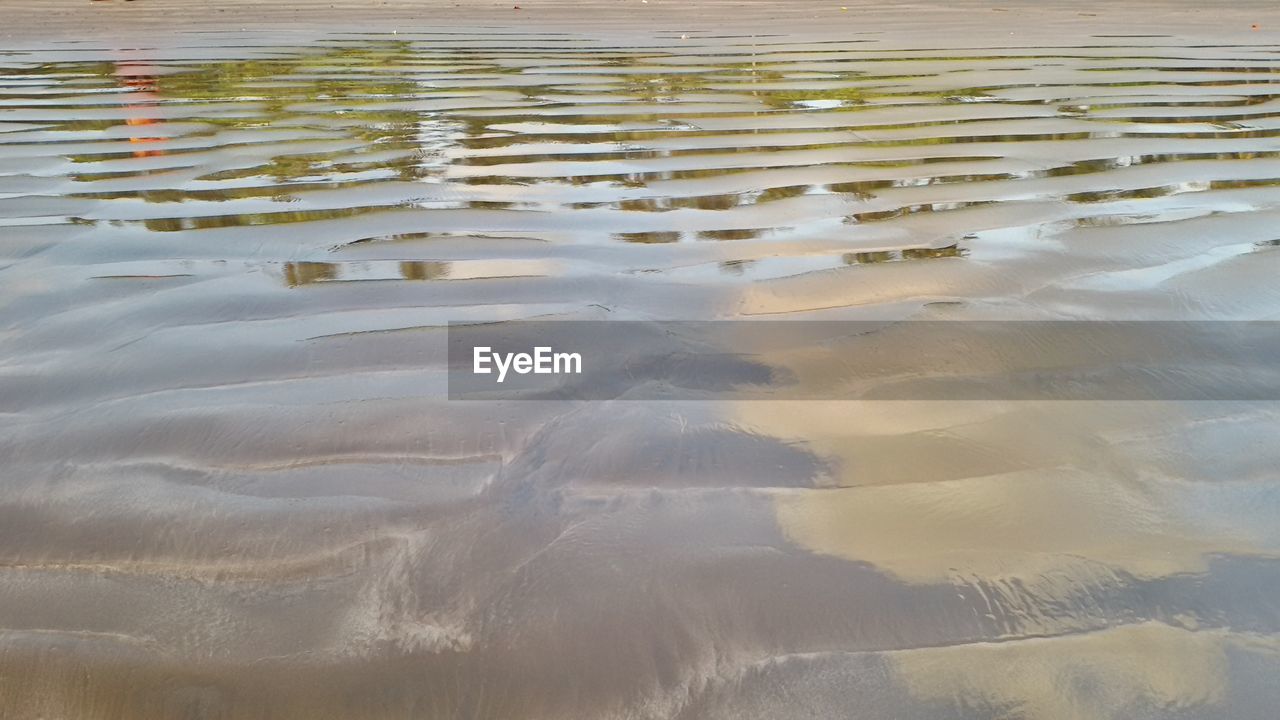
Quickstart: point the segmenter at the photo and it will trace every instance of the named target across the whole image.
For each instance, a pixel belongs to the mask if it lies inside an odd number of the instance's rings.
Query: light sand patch
[[[890,661],[915,695],[936,701],[1009,707],[1013,717],[1062,720],[1100,720],[1125,717],[1134,701],[1172,711],[1214,704],[1222,700],[1228,676],[1227,648],[1246,644],[1229,633],[1190,632],[1151,622],[1088,634],[994,644],[981,644],[893,653]],[[1269,652],[1276,653],[1276,642],[1268,642]]]
[[[1094,563],[1145,578],[1205,570],[1209,555],[1221,553],[1255,554],[1261,550],[1249,533],[1216,523],[1190,523],[1179,506],[1179,488],[1174,484],[1151,486],[1118,483],[1109,478],[1078,472],[1036,470],[999,476],[937,482],[805,492],[780,496],[777,501],[779,523],[793,542],[820,553],[869,563],[910,582],[941,582],[960,574],[984,577],[1036,579]],[[1237,510],[1247,516],[1248,506]]]

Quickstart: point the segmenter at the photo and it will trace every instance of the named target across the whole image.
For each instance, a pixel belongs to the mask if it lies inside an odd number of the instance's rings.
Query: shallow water
[[[1280,420],[1274,402],[855,402],[812,354],[780,352],[774,360],[831,392],[829,402],[468,403],[445,400],[444,323],[464,319],[1280,320],[1280,44],[1191,45],[1157,37],[1101,37],[1071,46],[887,49],[873,32],[841,41],[668,35],[631,39],[479,31],[408,35],[330,35],[287,43],[249,33],[187,35],[143,48],[67,42],[0,55],[0,710],[19,718],[829,718],[1272,718],[1280,696]],[[919,357],[945,358],[952,347],[923,345]]]

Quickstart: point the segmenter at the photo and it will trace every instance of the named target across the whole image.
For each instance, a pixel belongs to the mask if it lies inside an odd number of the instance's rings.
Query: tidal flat
[[[805,399],[685,397],[661,374],[597,400],[450,401],[445,339],[449,322],[572,321],[903,321],[1280,321],[1280,8],[1260,1],[1219,9],[1189,2],[949,4],[651,3],[273,3],[194,7],[172,0],[82,4],[0,0],[20,17],[0,36],[0,717],[27,720],[667,720],[843,718],[1062,720],[1273,720],[1280,692],[1280,405],[1252,399],[875,399],[875,379],[849,383],[839,352],[781,342],[759,359],[806,389]],[[919,332],[874,360],[895,382],[966,364],[975,349]],[[1005,348],[1008,371],[1074,362],[1029,340]],[[698,367],[700,382],[755,382],[732,365]],[[1134,364],[1159,365],[1169,349],[1154,342]],[[1205,365],[1195,370],[1229,384],[1238,368]],[[618,350],[643,356],[643,338]]]

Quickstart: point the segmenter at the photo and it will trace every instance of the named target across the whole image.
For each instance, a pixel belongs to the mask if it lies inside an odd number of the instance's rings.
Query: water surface
[[[628,39],[488,30],[393,35],[331,34],[285,43],[252,33],[193,33],[138,46],[67,42],[0,54],[0,701],[3,716],[86,719],[725,718],[1272,718],[1280,696],[1280,455],[1275,404],[1204,402],[853,402],[835,385],[828,401],[756,402],[459,403],[445,400],[444,323],[522,319],[1277,320],[1280,310],[1280,44],[1209,45],[1158,37],[1099,37],[1052,47],[887,47],[873,30],[838,41],[675,33]],[[807,378],[825,369],[799,351],[777,359]],[[947,358],[948,347],[921,345],[921,357]]]

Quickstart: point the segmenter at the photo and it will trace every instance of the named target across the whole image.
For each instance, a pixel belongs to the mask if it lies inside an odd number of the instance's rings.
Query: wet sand
[[[1023,3],[887,6],[796,3],[412,3],[88,2],[0,0],[9,22],[0,38],[0,717],[82,720],[307,720],[707,718],[1273,718],[1280,699],[1280,408],[1265,402],[863,401],[832,379],[830,360],[796,349],[767,359],[830,397],[827,401],[461,402],[446,399],[445,323],[461,320],[1280,320],[1280,14],[1272,3]],[[922,342],[904,367],[956,351]],[[185,32],[160,32],[180,12]]]
[[[180,18],[181,30],[301,29],[325,32],[348,29],[386,31],[456,26],[485,27],[505,31],[536,29],[544,31],[715,32],[731,29],[758,36],[787,36],[802,33],[888,33],[887,41],[917,43],[927,38],[935,48],[961,46],[975,36],[1060,39],[1068,32],[1076,41],[1093,36],[1149,37],[1161,34],[1183,34],[1188,38],[1266,43],[1266,33],[1275,33],[1276,11],[1272,3],[1256,0],[1213,5],[1195,0],[1135,0],[1123,3],[1056,0],[974,0],[897,2],[798,0],[779,2],[767,0],[293,0],[266,3],[259,0],[224,0],[214,3],[169,0],[4,0],[0,5],[6,12],[6,25],[0,36],[15,40],[114,36],[134,30],[167,34],[175,30],[175,18]]]

